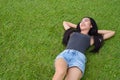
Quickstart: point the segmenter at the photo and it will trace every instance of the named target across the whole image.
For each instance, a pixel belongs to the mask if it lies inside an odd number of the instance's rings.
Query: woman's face
[[[80,29],[83,30],[90,30],[88,29],[92,28],[92,26],[89,18],[83,18],[81,22],[80,23]]]

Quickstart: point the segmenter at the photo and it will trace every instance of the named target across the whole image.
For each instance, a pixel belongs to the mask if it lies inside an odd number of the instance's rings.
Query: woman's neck
[[[85,30],[80,32],[83,34],[88,35],[88,32],[90,31]]]

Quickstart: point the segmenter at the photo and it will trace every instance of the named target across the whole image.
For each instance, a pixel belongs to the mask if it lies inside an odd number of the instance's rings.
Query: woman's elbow
[[[115,31],[110,32],[114,35],[115,35]]]

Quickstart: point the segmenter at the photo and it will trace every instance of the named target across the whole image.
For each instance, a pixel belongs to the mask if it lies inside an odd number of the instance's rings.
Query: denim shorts
[[[82,72],[82,76],[84,74],[85,68],[86,58],[84,54],[76,50],[71,49],[67,49],[65,50],[59,54],[56,58],[56,59],[61,58],[63,58],[66,62],[68,66],[68,68],[75,67],[79,68]]]

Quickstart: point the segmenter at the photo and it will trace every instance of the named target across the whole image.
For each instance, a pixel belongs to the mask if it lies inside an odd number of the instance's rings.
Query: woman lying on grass
[[[88,17],[84,17],[81,22],[76,25],[72,23],[64,21],[63,24],[65,31],[62,43],[66,46],[66,49],[57,56],[55,62],[55,73],[53,77],[53,80],[61,80],[65,79],[66,80],[80,80],[82,77],[84,73],[86,60],[86,57],[84,53],[85,53],[86,49],[93,45],[94,45],[94,49],[90,51],[94,53],[98,52],[101,47],[104,40],[112,37],[115,33],[114,31],[108,30],[98,30],[96,22],[92,18]]]

